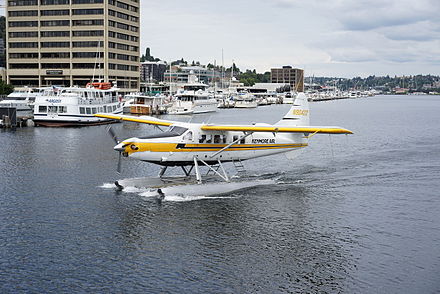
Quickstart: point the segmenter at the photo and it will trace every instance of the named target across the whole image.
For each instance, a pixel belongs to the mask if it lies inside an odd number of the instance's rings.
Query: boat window
[[[39,112],[42,113],[46,113],[47,111],[47,106],[39,106]]]
[[[97,113],[97,108],[95,107],[92,108],[92,113],[95,114]]]
[[[79,110],[80,110],[80,114],[85,114],[85,108],[84,107],[80,107]]]
[[[117,110],[116,109],[116,105],[113,105],[113,111]]]
[[[214,135],[214,143],[217,144],[221,143],[220,135]]]
[[[67,106],[59,106],[58,108],[58,112],[61,113],[67,113]]]
[[[51,113],[56,113],[57,111],[57,106],[49,106],[48,108],[48,112]]]
[[[237,141],[239,137],[236,135],[234,135],[233,138],[233,142]]]
[[[222,143],[226,143],[226,139],[227,141],[226,136],[227,135],[221,135],[222,141]]]
[[[212,143],[212,135],[210,135],[206,138],[208,138],[206,142],[207,143]]]
[[[243,138],[240,140],[240,144],[245,144],[245,139],[247,138]]]
[[[86,114],[91,114],[91,110],[88,106],[86,109]]]
[[[99,107],[99,112],[103,113],[101,112],[103,112],[103,107]]]
[[[202,134],[199,139],[199,143],[204,143],[206,139],[206,135],[204,134]]]

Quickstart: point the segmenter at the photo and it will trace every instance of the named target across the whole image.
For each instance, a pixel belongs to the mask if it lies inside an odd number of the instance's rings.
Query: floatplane
[[[148,116],[137,117],[125,115],[101,114],[94,114],[98,117],[147,124],[160,128],[162,132],[155,135],[143,137],[134,137],[119,141],[112,129],[108,129],[115,143],[114,150],[119,152],[118,171],[120,173],[121,161],[122,156],[162,166],[157,179],[164,179],[167,167],[181,167],[186,178],[195,177],[190,175],[194,170],[196,183],[201,185],[203,178],[199,167],[203,166],[226,182],[230,182],[231,178],[223,167],[224,163],[230,162],[241,165],[242,161],[260,157],[283,153],[295,153],[308,145],[308,140],[316,134],[353,134],[348,130],[340,127],[326,126],[309,126],[310,111],[307,98],[304,93],[299,93],[289,111],[276,124],[257,123],[249,125],[225,125],[182,122],[163,120]],[[114,182],[118,187],[122,187],[120,183]]]

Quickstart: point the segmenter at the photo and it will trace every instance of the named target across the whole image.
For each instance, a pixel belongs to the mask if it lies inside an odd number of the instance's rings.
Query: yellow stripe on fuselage
[[[137,143],[123,142],[126,144],[134,145],[140,149],[136,150],[132,150],[130,146],[126,146],[126,152],[130,154],[132,153],[148,151],[153,152],[211,152],[209,151],[215,152],[227,146],[227,144],[187,144],[183,143],[179,144],[173,143],[143,143],[135,142]],[[261,150],[269,150],[275,149],[296,148],[305,147],[309,145],[305,143],[291,144],[277,144],[238,144],[230,146],[230,147],[224,151],[238,151]]]

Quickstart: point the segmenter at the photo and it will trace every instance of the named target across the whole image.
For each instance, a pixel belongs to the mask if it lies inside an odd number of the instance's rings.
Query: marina
[[[377,96],[364,99],[349,99],[311,103],[312,123],[319,126],[327,123],[346,126],[356,133],[350,136],[314,136],[307,151],[292,161],[281,154],[243,163],[247,171],[234,176],[235,181],[247,183],[270,180],[276,182],[218,195],[182,190],[168,191],[162,201],[158,201],[156,194],[136,183],[137,177],[154,177],[158,173],[147,162],[124,161],[121,175],[115,172],[117,155],[104,125],[81,128],[25,128],[13,130],[0,130],[2,172],[0,176],[0,234],[5,241],[0,257],[3,279],[0,288],[3,293],[24,289],[35,292],[94,292],[189,292],[193,293],[220,292],[272,292],[276,289],[288,289],[294,292],[369,292],[430,293],[438,289],[437,276],[440,237],[438,213],[440,203],[438,198],[440,166],[438,137],[432,137],[438,124],[438,96]],[[291,106],[280,104],[250,109],[220,109],[216,112],[193,117],[193,122],[232,123],[243,124],[253,120],[272,123]],[[157,130],[150,126],[126,122],[111,125],[117,134],[124,138],[156,134]],[[131,182],[124,191],[115,190],[114,181]],[[164,115],[161,119],[189,119],[183,116]],[[402,124],[407,128],[408,136],[400,136]],[[412,118],[413,124],[406,124],[408,117]],[[234,168],[227,164],[226,169],[232,172]]]

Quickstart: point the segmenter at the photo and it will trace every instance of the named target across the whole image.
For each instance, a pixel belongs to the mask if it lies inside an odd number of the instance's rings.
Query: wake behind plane
[[[310,111],[307,97],[301,92],[295,100],[293,105],[280,121],[274,124],[258,123],[250,125],[228,125],[189,123],[157,119],[153,117],[145,116],[136,117],[127,115],[97,114],[95,116],[104,118],[141,123],[168,128],[161,133],[144,137],[134,137],[119,141],[111,129],[109,131],[116,143],[114,150],[119,151],[118,173],[120,170],[121,156],[155,164],[162,166],[158,178],[164,177],[167,167],[180,166],[187,177],[194,171],[198,183],[202,183],[202,175],[200,171],[200,166],[205,166],[225,181],[229,183],[230,179],[222,164],[227,162],[240,163],[245,160],[287,152],[296,153],[301,149],[308,146],[309,139],[316,134],[353,134],[348,130],[340,127],[326,126],[310,126]]]

